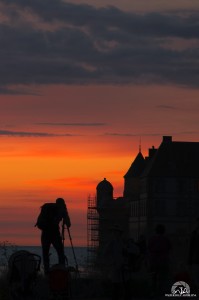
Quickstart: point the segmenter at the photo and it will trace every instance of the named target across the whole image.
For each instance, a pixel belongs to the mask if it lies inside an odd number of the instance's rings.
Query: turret
[[[97,210],[102,209],[108,206],[110,206],[109,205],[113,199],[113,187],[111,183],[104,178],[104,180],[99,183],[96,188],[97,192]]]

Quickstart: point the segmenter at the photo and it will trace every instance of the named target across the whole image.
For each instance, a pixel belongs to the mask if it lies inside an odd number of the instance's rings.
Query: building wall
[[[136,241],[143,233],[147,239],[154,234],[156,225],[161,223],[165,225],[167,235],[168,235],[173,245],[172,256],[173,260],[172,264],[175,266],[181,262],[186,264],[188,260],[188,255],[190,235],[194,227],[196,219],[199,215],[199,191],[196,178],[184,177],[185,178],[173,177],[160,177],[156,178],[141,178],[141,187],[139,200],[133,201],[130,202],[131,212],[129,220],[130,237],[134,238]]]

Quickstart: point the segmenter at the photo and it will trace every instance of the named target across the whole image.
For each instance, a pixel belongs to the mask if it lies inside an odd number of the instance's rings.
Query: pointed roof
[[[140,176],[140,175],[144,169],[145,167],[145,160],[141,152],[139,152],[136,157],[135,160],[134,160],[126,174],[125,173],[124,178],[129,178],[136,177]]]
[[[199,177],[199,142],[173,142],[172,140],[168,141],[163,141],[152,159],[147,165],[142,175],[143,176],[165,176],[174,177],[178,176],[183,177]]]

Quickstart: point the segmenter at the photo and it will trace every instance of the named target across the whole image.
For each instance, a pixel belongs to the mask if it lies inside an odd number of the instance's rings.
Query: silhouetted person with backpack
[[[46,275],[49,271],[49,252],[51,244],[52,244],[58,254],[59,264],[65,265],[65,260],[66,258],[64,252],[64,247],[62,239],[62,236],[60,232],[59,224],[63,219],[63,226],[65,225],[69,228],[71,224],[66,205],[64,199],[60,198],[57,198],[55,203],[46,203],[41,207],[41,211],[38,217],[36,225],[42,232],[41,235],[41,240],[43,259],[44,271]]]
[[[165,234],[165,226],[162,224],[158,224],[156,227],[155,231],[155,235],[154,235],[149,239],[148,246],[148,247],[149,269],[152,274],[153,287],[152,285],[153,291],[151,292],[157,296],[158,296],[162,293],[164,293],[165,284],[168,279],[169,274],[170,258],[171,247],[171,243],[169,239]]]

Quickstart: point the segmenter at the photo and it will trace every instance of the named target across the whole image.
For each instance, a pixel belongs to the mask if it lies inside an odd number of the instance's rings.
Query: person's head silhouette
[[[165,226],[162,224],[158,224],[156,227],[156,233],[162,235],[165,233]]]
[[[57,198],[56,201],[57,206],[60,208],[63,208],[61,207],[65,208],[66,205],[64,199],[62,198]]]

